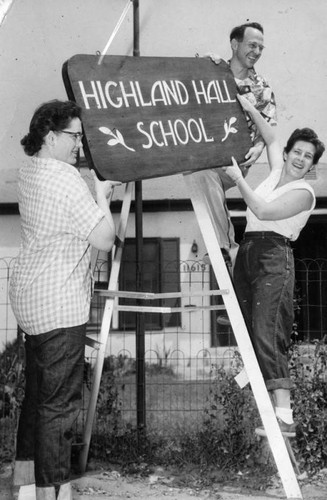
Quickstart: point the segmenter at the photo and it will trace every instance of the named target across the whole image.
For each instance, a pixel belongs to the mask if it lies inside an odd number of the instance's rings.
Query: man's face
[[[262,33],[257,29],[247,27],[244,33],[243,41],[239,42],[233,38],[232,43],[232,48],[234,57],[236,57],[243,68],[250,69],[254,66],[261,56],[262,52],[264,48],[264,38]]]

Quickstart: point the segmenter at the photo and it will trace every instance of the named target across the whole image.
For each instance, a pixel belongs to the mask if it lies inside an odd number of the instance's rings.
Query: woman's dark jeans
[[[293,301],[294,287],[294,262],[293,253],[288,240],[281,235],[271,232],[247,232],[244,236],[237,255],[234,272],[234,283],[236,292],[260,367],[268,390],[283,389],[291,389],[291,383],[289,375],[287,350],[289,346],[294,317]]]
[[[26,369],[26,383],[25,394],[18,426],[16,460],[35,460],[35,479],[37,487],[57,486],[70,480],[71,455],[71,448],[73,433],[72,427],[81,407],[83,380],[86,324],[75,327],[58,329],[38,335],[25,335]]]

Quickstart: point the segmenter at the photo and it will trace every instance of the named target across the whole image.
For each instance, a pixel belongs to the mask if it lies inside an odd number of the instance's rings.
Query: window
[[[87,328],[89,333],[93,333],[98,332],[101,326],[102,320],[106,299],[106,297],[100,296],[96,293],[94,293],[91,300],[90,315]],[[107,290],[108,288],[110,263],[112,258],[112,254],[110,251],[108,260],[102,260],[98,259],[92,268],[94,267],[94,289],[100,289]]]
[[[143,238],[143,291],[157,293],[180,292],[180,285],[179,238]],[[123,252],[119,281],[119,289],[125,291],[136,291],[136,274],[137,270],[136,253],[136,239],[126,239]],[[163,314],[153,313],[147,313],[145,316],[145,328],[157,330],[167,327],[173,327],[180,326],[181,322],[181,317],[180,313],[167,313]],[[119,312],[119,329],[135,329],[136,325],[136,313],[127,311],[128,312]],[[180,306],[180,298],[169,298],[165,299],[147,301],[145,305],[173,307]],[[120,299],[120,305],[135,304],[135,300],[129,299]]]
[[[211,310],[211,347],[222,347],[235,346],[237,345],[236,341],[231,325],[226,322],[228,319],[227,311],[223,310]],[[212,267],[210,264],[210,289],[215,290],[219,289],[215,275]],[[224,304],[222,296],[218,295],[219,296],[212,296],[210,300],[212,305],[222,305]]]

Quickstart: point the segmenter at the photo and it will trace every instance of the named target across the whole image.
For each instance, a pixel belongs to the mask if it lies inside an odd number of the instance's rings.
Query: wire
[[[98,61],[98,65],[101,65],[102,61],[108,50],[120,27],[126,16],[130,7],[133,2],[133,0],[127,0],[127,3],[113,31],[105,47],[102,52],[100,57]]]

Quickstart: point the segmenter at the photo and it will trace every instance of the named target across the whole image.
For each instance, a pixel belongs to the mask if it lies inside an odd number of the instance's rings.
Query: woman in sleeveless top
[[[290,137],[283,152],[280,148],[274,127],[270,127],[261,115],[243,96],[239,95],[238,98],[243,108],[253,119],[266,143],[270,173],[257,189],[252,190],[243,177],[236,161],[232,158],[232,165],[223,169],[236,183],[247,205],[247,226],[236,259],[234,271],[234,283],[237,295],[267,389],[270,393],[280,427],[283,434],[289,437],[295,436],[296,428],[291,407],[290,391],[291,387],[288,365],[288,353],[294,316],[293,308],[294,276],[294,259],[290,242],[296,240],[307,221],[315,206],[315,196],[312,187],[304,180],[304,176],[317,164],[325,148],[314,131],[308,128],[296,129]],[[264,429],[260,428],[255,431],[261,435],[265,435]]]

